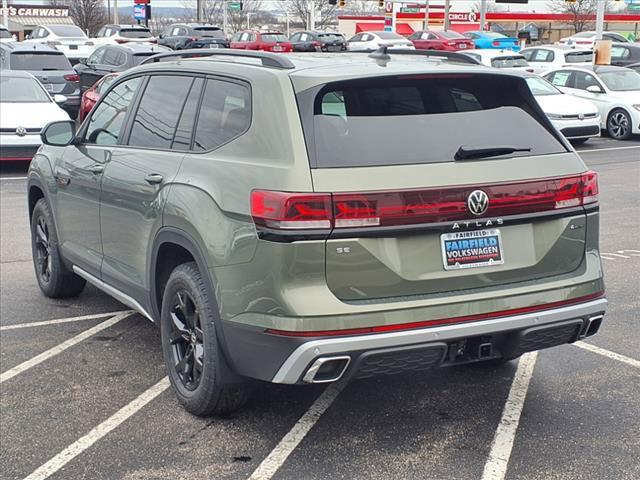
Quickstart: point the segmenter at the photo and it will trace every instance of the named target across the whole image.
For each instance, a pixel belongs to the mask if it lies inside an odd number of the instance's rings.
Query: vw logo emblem
[[[489,204],[489,197],[484,191],[480,190],[475,190],[468,196],[467,201],[467,206],[469,210],[473,215],[478,216],[483,215],[487,211]]]
[[[17,127],[15,132],[17,136],[22,137],[23,137],[27,134],[27,130],[23,127],[19,126],[20,127]]]
[[[578,119],[580,120],[584,120],[585,116],[583,113],[579,113],[578,115]]]

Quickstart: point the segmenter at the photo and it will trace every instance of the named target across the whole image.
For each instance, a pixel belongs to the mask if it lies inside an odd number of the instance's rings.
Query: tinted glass
[[[107,48],[102,63],[106,65],[117,66],[123,65],[126,61],[126,54],[120,50],[116,48]]]
[[[17,102],[35,103],[40,102],[51,102],[50,98],[41,85],[37,80],[29,78],[18,78],[6,76],[0,76],[0,102],[6,103]]]
[[[191,145],[191,139],[195,124],[195,119],[203,85],[204,83],[203,79],[195,79],[192,85],[186,102],[182,111],[171,147],[173,150],[189,150]]]
[[[129,145],[149,148],[166,149],[170,148],[172,143],[178,121],[193,79],[181,76],[151,76],[141,100],[133,122],[128,143]]]
[[[491,66],[495,68],[503,68],[524,67],[528,66],[526,59],[522,56],[511,56],[509,57],[505,57],[495,58],[491,60]]]
[[[102,80],[96,89],[96,92],[101,96],[104,94],[111,84],[115,81],[117,77],[114,75],[108,75],[102,78]]]
[[[220,38],[224,38],[224,35],[221,29],[217,28],[207,27],[198,27],[194,29],[197,34],[205,37]]]
[[[118,85],[105,96],[103,100],[95,108],[91,116],[85,137],[87,143],[101,145],[113,145],[117,143],[123,123],[129,107],[140,84],[141,78],[137,77],[129,80]]]
[[[134,54],[133,57],[132,62],[134,66],[138,65],[147,58],[151,56],[156,55],[160,53],[164,53],[164,51],[154,51],[156,52],[148,51],[150,52],[138,53]]]
[[[615,91],[640,91],[640,74],[630,69],[621,69],[616,71],[600,72],[599,73],[601,79],[610,90]]]
[[[451,162],[460,146],[481,147],[490,139],[492,145],[508,138],[505,144],[519,148],[530,148],[531,152],[515,152],[501,158],[537,155],[566,152],[565,148],[543,117],[530,110],[531,94],[523,78],[489,75],[460,77],[440,75],[436,78],[394,77],[341,82],[326,87],[315,97],[312,133],[305,127],[305,139],[312,139],[308,146],[312,154],[312,166],[319,168],[374,166]]]
[[[594,86],[601,87],[594,75],[583,72],[575,72],[574,77],[574,88],[585,90],[589,87]]]
[[[547,81],[540,77],[527,77],[526,81],[533,94],[537,96],[548,95],[554,95],[561,94],[561,92],[551,84]]]
[[[49,25],[48,27],[55,35],[63,37],[81,37],[86,38],[85,34],[79,27],[72,25]]]
[[[148,38],[152,37],[151,30],[138,28],[134,29],[121,28],[119,33],[121,37],[126,38],[137,38],[135,39],[144,38]]]
[[[104,56],[105,53],[107,49],[105,48],[99,48],[91,55],[89,57],[87,61],[87,64],[92,65],[101,64],[103,60]]]
[[[63,54],[49,53],[44,54],[40,53],[29,53],[15,52],[11,54],[10,66],[12,70],[40,71],[45,70],[53,71],[57,70],[68,71],[73,69],[67,57]]]
[[[245,132],[249,127],[251,120],[251,111],[250,92],[248,87],[240,84],[215,80],[208,80],[202,104],[199,115],[195,138],[194,151],[207,151],[222,145]]]
[[[262,34],[260,39],[264,42],[286,42],[287,40],[286,36],[282,34]]]
[[[567,63],[593,63],[593,52],[588,52],[584,51],[582,52],[569,52],[565,54],[565,59]]]

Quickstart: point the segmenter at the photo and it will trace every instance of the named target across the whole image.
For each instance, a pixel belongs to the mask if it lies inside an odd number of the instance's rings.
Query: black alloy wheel
[[[182,289],[175,292],[171,302],[172,306],[170,311],[171,321],[171,330],[169,339],[173,356],[173,361],[175,372],[185,389],[192,391],[198,387],[202,376],[204,363],[204,340],[200,316],[193,299],[187,290]]]

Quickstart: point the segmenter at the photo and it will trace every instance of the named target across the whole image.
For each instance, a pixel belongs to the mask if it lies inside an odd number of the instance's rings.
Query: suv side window
[[[86,143],[98,145],[113,145],[117,144],[128,109],[141,82],[141,77],[136,77],[120,84],[110,91],[96,107],[92,113],[85,136]]]
[[[92,53],[87,60],[87,65],[95,65],[102,64],[103,59],[106,49],[106,47],[101,47],[103,48],[99,48]]]
[[[107,47],[102,63],[106,65],[117,66],[123,65],[126,61],[126,55],[121,51],[117,48]]]
[[[164,76],[159,75],[150,77],[134,117],[129,138],[127,145],[149,148],[169,149],[173,141],[178,121],[193,81],[192,78],[181,76]]]
[[[204,80],[201,78],[196,78],[192,85],[178,123],[171,147],[170,149],[188,151],[191,147],[191,142],[195,126],[196,115],[200,101]]]
[[[621,60],[630,58],[630,49],[625,47],[619,46],[613,46],[611,50],[611,56],[612,60]]]
[[[539,62],[551,62],[554,60],[554,56],[555,56],[553,52],[548,50],[544,50],[540,49],[541,50],[536,50],[536,52],[534,56],[532,61]]]
[[[584,90],[591,86],[596,86],[602,89],[602,87],[596,78],[592,75],[588,73],[584,72],[575,72],[574,75],[575,75],[574,79],[575,87],[573,88]]]
[[[194,151],[207,151],[218,147],[241,135],[249,128],[251,121],[251,106],[250,91],[248,87],[244,85],[227,81],[209,79],[206,84],[205,91],[199,114],[195,136]]]

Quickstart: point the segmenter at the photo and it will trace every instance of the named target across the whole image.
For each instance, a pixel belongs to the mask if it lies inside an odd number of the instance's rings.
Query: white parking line
[[[580,154],[585,153],[600,152],[618,150],[636,149],[640,148],[640,145],[634,145],[630,146],[614,147],[610,147],[595,149],[578,150],[576,151]]]
[[[0,180],[25,180],[28,178],[25,176],[23,177],[0,177]]]
[[[10,330],[42,326],[60,324],[79,321],[110,317],[118,314],[122,314],[126,313],[131,314],[136,313],[132,310],[128,310],[124,311],[110,312],[85,315],[81,316],[64,318],[38,322],[32,322],[12,325],[0,326],[0,331]]]
[[[139,396],[89,432],[85,435],[56,455],[43,465],[38,468],[23,480],[43,480],[47,478],[58,471],[74,458],[89,448],[95,443],[136,413],[168,388],[170,383],[167,377],[164,378],[144,392]]]
[[[0,383],[2,383],[58,354],[97,333],[105,329],[130,316],[132,312],[128,311],[111,318],[71,338],[48,350],[8,370],[0,375]]]
[[[634,359],[599,347],[595,346],[591,344],[579,341],[572,344],[578,347],[603,356],[625,363],[630,365],[636,368],[640,368],[640,361]]]
[[[533,373],[537,357],[537,352],[531,352],[522,356],[519,362],[502,415],[501,419],[494,437],[488,459],[483,471],[482,480],[504,480],[515,437],[530,381]]]
[[[268,480],[272,478],[277,471],[284,463],[288,457],[303,439],[323,414],[331,405],[347,383],[340,382],[329,385],[319,397],[318,397],[307,411],[254,471],[249,480]]]

